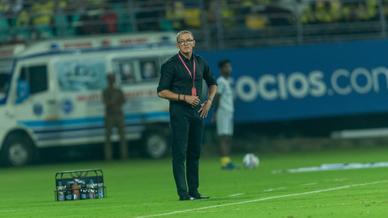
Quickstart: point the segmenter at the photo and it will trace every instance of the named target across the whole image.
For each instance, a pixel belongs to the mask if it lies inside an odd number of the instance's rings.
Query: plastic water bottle
[[[99,199],[105,198],[104,197],[104,186],[103,188],[104,184],[102,183],[98,183],[97,186],[97,195]]]
[[[57,200],[60,201],[64,201],[65,199],[65,192],[66,186],[63,186],[62,182],[60,181],[59,180],[57,187]]]
[[[66,200],[73,200],[72,192],[71,187],[71,182],[68,182],[66,186],[65,197]]]
[[[80,186],[75,180],[71,187],[72,192],[73,196],[73,200],[76,200],[80,199]]]
[[[87,184],[87,189],[88,195],[90,199],[94,199],[96,195],[95,190],[95,184],[93,180],[91,179],[89,182],[89,184]]]
[[[87,189],[85,184],[83,183],[81,184],[80,195],[81,199],[87,199],[88,195],[87,197]]]

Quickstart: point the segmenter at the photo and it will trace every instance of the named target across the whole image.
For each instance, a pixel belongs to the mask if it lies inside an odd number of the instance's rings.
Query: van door
[[[46,120],[50,120],[55,119],[55,112],[52,107],[52,95],[49,91],[49,85],[48,68],[46,62],[41,64],[24,65],[19,68],[19,72],[17,77],[16,86],[16,96],[14,102],[14,116],[21,122],[37,120],[41,121]]]
[[[52,97],[49,91],[49,81],[48,68],[46,63],[35,63],[33,64],[25,64],[19,65],[14,82],[15,85],[11,94],[10,103],[12,110],[9,111],[9,116],[16,121],[21,126],[27,130],[29,134],[11,134],[6,141],[5,150],[7,154],[7,162],[13,165],[22,165],[32,160],[34,145],[39,146],[45,139],[44,135],[47,128],[47,121],[54,119],[52,105]],[[32,135],[34,137],[28,137]]]

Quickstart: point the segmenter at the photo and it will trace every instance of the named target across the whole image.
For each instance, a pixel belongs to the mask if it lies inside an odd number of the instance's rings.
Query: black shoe
[[[195,199],[196,200],[207,199],[211,198],[209,196],[205,196],[200,194],[201,193],[193,193],[195,194],[191,194],[189,195]]]
[[[189,195],[183,195],[179,196],[179,200],[181,201],[184,201],[195,200],[195,198]]]

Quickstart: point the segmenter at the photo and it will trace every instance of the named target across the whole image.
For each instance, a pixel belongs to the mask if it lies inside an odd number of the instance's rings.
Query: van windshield
[[[11,80],[11,74],[12,62],[10,61],[0,61],[0,104],[4,104],[6,100],[7,95],[9,88]]]

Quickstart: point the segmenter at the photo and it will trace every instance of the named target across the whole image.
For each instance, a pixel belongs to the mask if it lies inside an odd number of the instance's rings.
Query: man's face
[[[225,76],[230,76],[232,72],[232,65],[230,63],[226,63],[221,69],[221,73]]]
[[[195,46],[195,41],[192,35],[188,33],[183,33],[185,34],[181,34],[178,40],[177,44],[177,48],[184,54],[192,53],[192,51]]]

